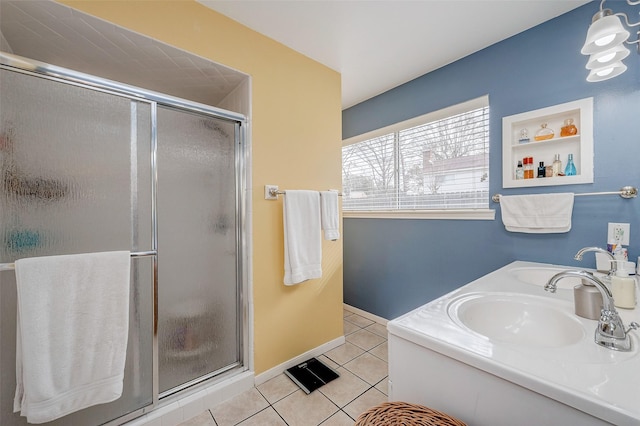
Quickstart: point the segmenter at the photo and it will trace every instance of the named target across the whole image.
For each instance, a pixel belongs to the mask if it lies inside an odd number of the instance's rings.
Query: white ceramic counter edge
[[[572,345],[553,348],[535,348],[491,341],[487,338],[459,326],[448,314],[449,303],[465,294],[481,292],[512,292],[551,298],[561,301],[566,311],[573,314],[573,293],[571,289],[559,289],[554,295],[543,290],[544,283],[534,285],[519,280],[511,274],[515,268],[556,268],[577,270],[579,267],[516,261],[404,315],[388,323],[389,333],[408,340],[459,361],[492,374],[614,424],[640,424],[640,342],[638,338],[639,331],[631,331],[633,351],[625,353],[604,348],[594,343],[593,338],[597,321],[584,319],[576,316],[584,325],[587,331],[583,339]],[[640,308],[633,310],[619,310],[626,326],[632,321],[640,321]]]

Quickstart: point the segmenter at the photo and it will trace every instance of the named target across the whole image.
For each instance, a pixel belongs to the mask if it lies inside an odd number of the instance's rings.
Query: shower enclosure
[[[244,146],[245,119],[242,115],[127,86],[2,53],[0,61],[0,425],[27,425],[12,409],[15,386],[16,314],[16,281],[10,264],[18,258],[116,250],[131,250],[130,325],[123,396],[112,403],[94,406],[49,423],[53,425],[122,423],[150,410],[163,398],[193,386],[246,370],[246,307],[242,296],[246,286]]]

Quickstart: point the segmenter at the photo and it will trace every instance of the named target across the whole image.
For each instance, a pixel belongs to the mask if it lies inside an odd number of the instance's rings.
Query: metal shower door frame
[[[132,253],[132,258],[145,257],[153,257],[153,303],[152,372],[152,403],[133,412],[124,414],[105,424],[110,425],[119,425],[151,411],[157,407],[160,399],[207,380],[213,376],[218,376],[218,371],[170,392],[166,395],[159,395],[158,288],[158,254],[157,187],[158,183],[157,152],[157,106],[159,105],[233,122],[235,133],[234,141],[236,190],[236,215],[238,226],[236,226],[236,255],[237,320],[239,325],[237,338],[239,367],[244,371],[248,369],[247,363],[249,346],[248,311],[248,304],[244,295],[248,294],[247,236],[245,231],[247,222],[245,194],[247,186],[246,177],[246,164],[248,160],[248,153],[246,149],[247,118],[242,114],[105,79],[0,51],[0,68],[58,82],[130,99],[132,104],[133,115],[135,102],[148,103],[151,110],[150,118],[151,136],[150,144],[151,178],[151,249]]]

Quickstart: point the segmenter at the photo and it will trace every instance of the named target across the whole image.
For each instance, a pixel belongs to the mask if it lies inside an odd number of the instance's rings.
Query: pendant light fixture
[[[640,31],[637,32],[638,36],[635,41],[628,41],[630,34],[619,18],[623,16],[627,27],[640,26],[640,22],[631,24],[625,13],[615,13],[611,10],[603,7],[606,0],[601,0],[600,9],[593,17],[592,23],[588,30],[584,45],[581,50],[582,54],[590,56],[586,68],[590,71],[586,81],[593,82],[603,81],[617,76],[626,71],[627,67],[621,62],[631,53],[622,43],[637,44],[640,53]],[[629,5],[640,5],[640,0],[634,1],[626,0]]]

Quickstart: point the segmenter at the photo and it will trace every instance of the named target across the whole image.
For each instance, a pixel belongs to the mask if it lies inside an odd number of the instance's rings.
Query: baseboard
[[[341,336],[335,339],[302,354],[268,370],[255,376],[255,385],[257,386],[279,375],[284,373],[285,370],[301,363],[312,357],[317,357],[328,351],[333,349],[345,343],[345,336]]]
[[[386,319],[367,312],[347,304],[343,304],[344,309],[348,311],[371,320],[382,325],[386,326],[389,320]]]

